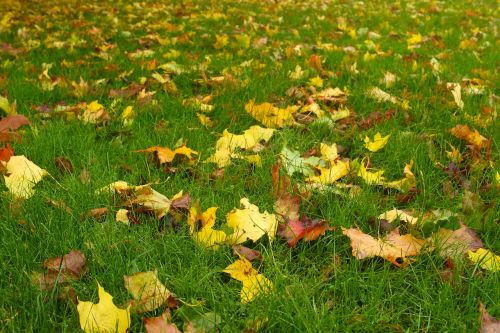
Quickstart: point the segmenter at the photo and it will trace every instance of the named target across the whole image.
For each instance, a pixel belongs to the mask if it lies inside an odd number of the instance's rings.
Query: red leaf
[[[48,259],[44,261],[44,267],[50,271],[57,272],[69,273],[77,277],[81,275],[85,267],[86,263],[86,259],[84,254],[80,251],[76,250],[72,250],[72,251],[62,257]]]
[[[12,115],[4,118],[0,120],[0,132],[14,131],[18,129],[20,126],[27,125],[31,124],[29,120],[23,115]]]
[[[294,247],[300,239],[304,239],[306,241],[312,241],[317,239],[327,231],[336,229],[328,225],[328,221],[316,219],[312,220],[304,216],[301,220],[290,220],[285,224],[279,224],[278,235],[287,239],[288,247]]]
[[[233,248],[233,253],[239,256],[245,257],[248,261],[252,261],[256,259],[258,260],[262,260],[262,254],[258,251],[244,246],[238,245],[233,245],[232,250]]]
[[[14,156],[14,152],[10,144],[7,144],[4,148],[0,149],[0,161],[7,162],[9,161],[11,156]]]

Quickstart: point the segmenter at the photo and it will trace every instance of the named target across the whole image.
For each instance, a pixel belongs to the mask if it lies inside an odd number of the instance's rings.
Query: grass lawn
[[[500,317],[499,259],[486,267],[484,258],[474,261],[470,256],[481,247],[499,255],[499,133],[497,120],[499,47],[497,1],[109,1],[37,1],[3,0],[0,6],[0,117],[24,115],[31,124],[0,131],[0,172],[6,176],[0,185],[0,332],[73,332],[81,330],[76,300],[98,302],[98,283],[111,294],[117,307],[126,308],[132,296],[124,286],[124,276],[156,270],[159,280],[174,294],[178,304],[170,309],[171,322],[184,332],[333,332],[478,332],[480,325],[480,303],[492,316]],[[227,222],[244,197],[261,212],[279,225],[254,241],[236,238]],[[261,252],[262,260],[253,260],[244,276],[267,278],[272,288],[250,285],[258,295],[244,303],[241,283],[222,270],[239,259],[230,248],[236,243]],[[12,158],[10,150],[48,171],[30,196],[7,187]],[[85,269],[72,275],[58,266],[51,272],[58,280],[42,285],[48,259],[60,257],[74,250],[82,251],[86,259]],[[222,230],[224,240],[200,239],[206,220],[188,225],[189,210],[217,208],[214,230]],[[164,217],[139,202],[136,185],[146,184],[168,198]],[[275,129],[269,141],[248,143],[252,138],[223,136],[224,131],[239,135],[254,125]],[[143,319],[162,315],[165,305],[144,313],[132,307],[129,332],[146,332]],[[160,153],[136,152],[154,146],[168,147],[167,155],[184,144],[199,154],[163,159]],[[366,149],[364,138],[391,135],[383,148],[373,152]],[[116,181],[125,181],[132,187],[117,194],[98,190]],[[291,247],[286,242],[299,233],[287,227],[295,223],[311,232]],[[388,241],[396,228],[406,237],[399,248]],[[181,190],[191,199],[172,208],[170,200]],[[129,225],[115,221],[118,209],[128,209]],[[415,253],[408,253],[408,237],[420,244]],[[393,222],[382,214],[395,208],[400,210]],[[330,159],[322,151],[326,145],[336,151]],[[345,234],[359,231],[359,242],[352,241]],[[293,159],[282,148],[298,152]],[[108,208],[100,214],[88,212],[97,208]],[[225,137],[232,151],[220,143]],[[401,210],[416,219],[403,218]],[[339,177],[331,176],[338,166]]]

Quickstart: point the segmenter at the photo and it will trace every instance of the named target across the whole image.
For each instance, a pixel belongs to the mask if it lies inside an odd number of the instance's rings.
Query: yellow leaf
[[[160,307],[167,302],[169,298],[174,296],[173,293],[166,288],[157,277],[157,271],[148,271],[146,272],[141,272],[128,276],[124,276],[125,287],[133,297],[134,299],[133,307],[139,312],[147,312],[152,311]]]
[[[272,288],[272,283],[263,274],[259,274],[258,271],[253,268],[251,262],[242,257],[241,258],[224,269],[223,272],[230,274],[231,277],[243,283],[242,289],[240,295],[242,303],[247,303],[253,300],[254,297],[263,292],[269,292]]]
[[[8,117],[8,115],[13,115],[17,113],[16,111],[15,102],[11,104],[9,103],[8,99],[2,96],[0,96],[0,109],[5,111]]]
[[[378,171],[374,172],[367,171],[367,170],[364,165],[364,163],[361,163],[361,165],[358,171],[358,176],[362,178],[368,185],[383,185],[385,181],[385,177],[383,176],[384,172],[383,170]]]
[[[6,186],[13,195],[19,198],[29,199],[34,193],[34,187],[44,176],[49,175],[47,171],[39,167],[29,160],[23,155],[19,156],[12,156],[5,166],[7,176],[4,176]]]
[[[343,177],[349,173],[350,169],[349,165],[349,161],[345,162],[339,160],[339,161],[331,164],[333,165],[329,168],[318,168],[321,174],[317,176],[313,176],[306,178],[306,182],[318,183],[323,184],[332,184],[342,177]]]
[[[79,314],[80,324],[81,328],[87,333],[125,333],[130,326],[130,306],[126,309],[120,309],[115,306],[112,300],[113,297],[108,293],[98,284],[99,303],[95,304],[91,302],[83,302],[78,299],[77,310]]]
[[[416,218],[409,214],[401,210],[397,209],[393,209],[383,213],[378,216],[378,219],[384,219],[391,223],[398,219],[402,221],[406,221],[408,223],[412,225],[416,225],[418,221],[418,218]]]
[[[282,109],[274,106],[270,103],[264,103],[256,105],[253,99],[245,105],[245,110],[253,117],[260,122],[265,126],[269,128],[281,128],[286,126],[295,125],[295,120],[293,116],[296,112],[299,106],[290,106],[285,109]]]
[[[131,224],[130,223],[128,216],[128,212],[130,212],[126,209],[119,209],[116,214],[115,219],[118,222],[123,223],[127,225]]]
[[[224,35],[216,35],[216,41],[214,44],[214,48],[217,49],[221,49],[225,47],[228,43],[228,37],[225,33]]]
[[[313,86],[320,88],[324,87],[323,86],[323,81],[321,77],[317,76],[309,80],[309,83]]]
[[[182,155],[188,158],[190,163],[194,163],[196,160],[195,156],[198,155],[198,152],[190,148],[184,145],[172,151],[169,147],[154,146],[146,149],[134,151],[136,152],[140,152],[155,153],[157,157],[160,164],[171,163],[174,159],[176,155]]]
[[[85,123],[96,124],[105,121],[109,119],[109,116],[105,110],[103,105],[99,104],[98,101],[94,101],[87,105],[86,105],[85,109],[82,115],[79,116],[79,120],[80,119]]]
[[[390,139],[390,134],[384,137],[378,132],[377,132],[372,140],[367,136],[365,136],[364,143],[365,141],[365,146],[369,151],[374,152],[375,152],[381,149],[387,144],[389,137]]]
[[[386,187],[391,188],[398,190],[402,192],[405,192],[412,188],[416,187],[417,183],[417,179],[416,178],[412,172],[411,169],[413,165],[413,160],[412,160],[407,164],[406,164],[403,172],[405,177],[399,180],[389,182],[385,182],[383,185]]]
[[[463,109],[464,105],[464,102],[462,101],[461,94],[461,85],[458,83],[448,82],[447,85],[447,87],[451,92],[453,96],[455,103],[456,104],[458,108]]]
[[[245,156],[237,152],[237,150],[249,150],[256,151],[261,147],[260,142],[262,141],[266,142],[270,140],[275,130],[263,128],[259,126],[252,126],[240,135],[236,135],[224,130],[222,137],[218,139],[216,146],[216,150],[214,154],[208,158],[205,162],[210,163],[216,163],[220,168],[228,166],[231,162],[231,158],[243,158]]]
[[[468,251],[468,255],[469,259],[475,263],[480,265],[481,268],[495,272],[500,271],[500,256],[496,255],[492,252],[483,248],[479,248],[476,252]]]
[[[203,247],[215,250],[226,241],[227,236],[225,232],[221,230],[214,230],[213,227],[215,224],[217,207],[209,207],[203,214],[197,205],[191,207],[187,222],[194,240]],[[197,232],[197,223],[201,221],[201,228]]]
[[[206,115],[201,113],[198,113],[196,114],[201,124],[209,128],[214,126],[215,125],[213,121],[207,116]]]
[[[332,162],[336,160],[338,158],[338,154],[337,145],[334,143],[330,145],[324,143],[320,143],[320,152],[324,160]]]
[[[234,209],[226,215],[228,226],[234,230],[233,234],[228,236],[231,243],[236,244],[242,243],[249,239],[255,242],[264,235],[267,234],[270,240],[274,239],[277,229],[278,223],[275,215],[267,212],[261,213],[259,212],[259,208],[255,205],[251,204],[247,198],[241,198],[240,203],[243,209]]]

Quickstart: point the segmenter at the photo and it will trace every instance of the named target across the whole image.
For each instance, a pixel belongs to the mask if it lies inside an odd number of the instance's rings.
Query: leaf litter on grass
[[[187,232],[188,240],[215,255],[233,250],[239,259],[222,270],[243,284],[239,297],[245,305],[261,297],[272,297],[273,280],[292,273],[279,273],[274,252],[286,241],[291,255],[297,250],[314,248],[308,241],[330,250],[331,241],[349,243],[355,260],[380,257],[403,269],[425,256],[464,262],[470,269],[498,272],[498,250],[489,233],[499,182],[494,128],[499,97],[494,93],[495,72],[488,67],[496,33],[488,24],[489,7],[481,5],[464,11],[460,4],[417,3],[374,6],[370,3],[334,4],[279,2],[251,3],[252,11],[237,2],[175,4],[118,3],[111,9],[108,4],[91,1],[80,8],[53,6],[51,1],[33,6],[33,11],[23,12],[20,1],[8,1],[13,4],[0,9],[0,67],[6,71],[0,77],[0,143],[0,169],[11,200],[27,207],[49,188],[61,195],[69,191],[58,183],[35,185],[51,172],[49,164],[31,162],[47,160],[37,152],[49,127],[83,128],[105,146],[107,161],[91,160],[98,170],[107,168],[116,155],[134,166],[122,167],[141,181],[118,181],[94,193],[111,193],[114,207],[103,207],[98,199],[83,217],[106,218],[111,211],[121,227],[135,235],[145,214],[160,226],[171,222],[174,232]],[[131,327],[130,310],[117,308],[108,293],[98,284],[99,303],[79,302],[80,324],[85,331],[125,331]],[[171,293],[159,280],[154,266],[147,271],[125,276],[126,288],[134,296],[134,311],[150,312],[166,306]],[[77,281],[86,263],[84,252],[74,251],[45,263],[44,289]],[[70,181],[82,163],[69,149],[50,157],[60,172],[56,181]],[[217,183],[226,184],[236,172],[239,180],[256,181],[259,191],[232,188],[231,198],[240,199],[241,208],[228,209]],[[184,321],[184,331],[216,330],[221,321],[211,309],[203,309],[196,318]],[[158,317],[143,317],[146,331],[179,331],[168,308]],[[365,199],[363,206],[377,207],[379,230],[363,232],[368,222],[356,208]],[[470,29],[443,31],[439,22],[429,31],[428,22],[456,16]],[[144,168],[129,152],[152,153],[159,168]],[[408,29],[393,18],[405,12],[414,24]],[[429,184],[450,177],[445,194]],[[421,146],[409,139],[426,140],[430,162],[421,154]],[[342,207],[339,217],[325,212],[336,203]],[[89,187],[89,172],[81,168],[81,183]],[[264,192],[272,192],[272,211],[268,213],[266,199]],[[197,198],[178,190],[199,187]],[[452,194],[463,200],[456,206],[445,200]],[[386,22],[380,25],[365,18],[375,14]],[[493,322],[481,304],[484,326]],[[251,264],[253,257],[262,260],[259,272]],[[303,22],[297,26],[290,18],[297,13]],[[217,219],[216,212],[226,217],[225,225]],[[272,183],[263,181],[265,173],[272,175]],[[348,261],[346,251],[334,254]],[[54,207],[64,200],[48,199]],[[20,82],[28,93],[18,94]],[[438,128],[438,122],[447,123],[447,129]],[[449,221],[458,217],[458,227]],[[158,177],[167,179],[159,185]]]

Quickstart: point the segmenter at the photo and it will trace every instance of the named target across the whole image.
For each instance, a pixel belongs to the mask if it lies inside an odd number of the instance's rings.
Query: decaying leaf
[[[479,150],[483,148],[488,148],[491,146],[491,142],[480,134],[477,130],[472,131],[467,125],[461,125],[459,124],[454,127],[450,129],[450,133],[454,136],[467,142],[477,149]]]
[[[240,257],[242,257],[248,260],[249,261],[257,260],[261,260],[263,259],[262,255],[259,251],[240,245],[233,245],[232,247],[233,253]]]
[[[144,318],[144,325],[147,333],[182,333],[175,324],[170,321],[169,315],[162,314],[161,316],[156,317]]]
[[[482,303],[481,302],[479,306],[480,314],[480,333],[496,333],[500,332],[500,321],[489,314],[486,309]]]
[[[373,140],[371,139],[367,136],[365,136],[364,143],[365,141],[365,146],[369,151],[374,152],[375,152],[383,148],[387,143],[390,137],[390,135],[388,135],[384,137],[378,132],[374,136]]]
[[[124,205],[128,207],[139,206],[145,211],[153,212],[158,219],[160,219],[169,213],[172,205],[172,201],[182,197],[182,191],[177,194],[171,199],[168,198],[164,195],[154,190],[149,184],[137,186],[130,185],[126,182],[122,181],[117,181],[98,190],[97,193],[108,192],[114,192],[124,197]]]
[[[19,156],[11,156],[8,162],[6,163],[5,168],[7,176],[4,176],[5,183],[10,192],[16,197],[27,199],[31,197],[35,192],[34,187],[43,177],[48,175],[47,171],[39,167],[29,160],[23,155]]]
[[[481,248],[483,244],[481,240],[476,233],[461,221],[459,229],[453,231],[445,228],[440,228],[438,232],[434,233],[431,238],[431,241],[435,248],[437,248],[439,254],[444,257],[455,258],[462,256],[470,251],[475,251]]]
[[[52,290],[57,283],[59,285],[69,283],[67,282],[77,280],[85,273],[86,263],[86,257],[80,250],[73,250],[61,257],[52,258],[45,260],[43,265],[47,270],[47,272],[43,274],[35,274],[34,277],[35,283],[43,290]]]
[[[19,134],[15,132],[18,128],[22,126],[31,124],[29,120],[23,115],[10,115],[0,120],[0,142],[9,142],[16,141],[20,138]]]
[[[133,296],[134,300],[131,304],[134,311],[141,312],[147,312],[152,311],[162,306],[169,301],[169,298],[175,298],[174,294],[165,287],[157,277],[157,271],[148,271],[146,272],[141,272],[128,276],[124,276],[125,287],[129,292]]]
[[[99,301],[97,304],[90,302],[85,302],[78,300],[77,310],[79,315],[81,328],[87,333],[109,333],[113,332],[118,333],[125,333],[130,326],[131,321],[130,316],[130,306],[125,309],[121,309],[115,306],[112,300],[114,298],[108,293],[98,284]]]
[[[361,230],[353,228],[346,229],[342,228],[343,234],[349,237],[351,241],[352,253],[357,259],[361,259],[379,256],[391,262],[398,267],[406,265],[409,263],[408,257],[417,255],[426,242],[425,240],[416,238],[410,234],[400,235],[399,230],[395,229],[384,238],[378,239],[362,232]]]
[[[250,100],[245,106],[245,110],[253,117],[260,122],[265,126],[269,128],[281,128],[286,126],[290,126],[295,124],[295,120],[293,115],[297,112],[298,106],[290,106],[285,109],[283,109],[273,106],[271,103],[255,104],[254,100]]]
[[[267,212],[261,213],[259,212],[259,208],[255,205],[251,204],[247,198],[242,198],[240,202],[242,209],[234,209],[226,215],[228,226],[233,229],[233,234],[229,235],[231,243],[238,244],[242,243],[249,239],[255,242],[263,236],[267,234],[271,242],[274,238],[277,230],[278,223],[275,215]]]
[[[474,249],[468,250],[468,256],[471,261],[479,265],[481,268],[495,272],[500,271],[500,256],[495,254],[489,250],[482,248],[480,248],[474,251]]]
[[[266,293],[270,291],[272,287],[272,283],[263,274],[259,274],[258,271],[253,268],[251,262],[244,258],[240,258],[232,264],[226,267],[223,272],[227,273],[233,278],[243,283],[243,286],[240,295],[242,303],[247,303],[253,300],[259,293]]]

